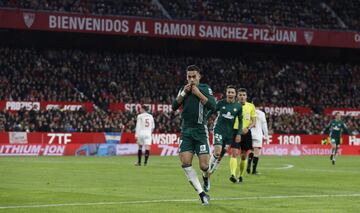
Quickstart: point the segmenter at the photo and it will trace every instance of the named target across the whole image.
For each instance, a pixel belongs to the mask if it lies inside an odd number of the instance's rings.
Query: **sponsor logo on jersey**
[[[227,114],[222,114],[223,117],[229,119],[234,119],[234,116],[229,112],[225,113]]]

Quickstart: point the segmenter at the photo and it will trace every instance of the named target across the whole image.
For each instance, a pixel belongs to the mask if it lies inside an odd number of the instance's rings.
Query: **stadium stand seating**
[[[190,0],[161,0],[157,1],[145,0],[124,0],[120,1],[108,0],[94,1],[96,0],[57,0],[53,1],[41,0],[0,0],[0,7],[21,8],[27,9],[83,13],[88,14],[117,15],[136,16],[158,18],[191,20],[225,22],[262,25],[324,29],[359,30],[359,15],[358,10],[360,2],[357,0],[338,1],[334,0],[322,0],[324,1],[312,0],[299,1],[291,0],[287,1],[275,0],[245,0],[241,1],[227,0],[222,1],[208,0],[204,1]]]
[[[38,131],[133,131],[135,123],[135,113],[125,112],[110,112],[108,108],[109,104],[118,102],[129,103],[162,103],[169,104],[175,98],[181,82],[185,82],[184,67],[189,64],[196,64],[203,69],[204,77],[202,81],[209,84],[216,93],[221,93],[227,84],[234,84],[239,87],[244,87],[248,89],[250,98],[255,97],[259,98],[262,105],[287,106],[304,106],[311,107],[316,113],[320,113],[324,107],[358,107],[359,99],[360,65],[356,64],[321,62],[290,61],[273,58],[268,60],[262,59],[256,60],[243,57],[232,58],[188,57],[161,55],[139,54],[126,54],[100,51],[68,50],[16,48],[1,47],[0,52],[0,100],[21,101],[92,101],[96,106],[94,112],[68,112],[53,110],[41,112],[35,111],[1,112],[6,118],[5,129],[9,131],[21,130]],[[320,118],[317,114],[310,116],[296,115],[268,116],[271,131],[277,133],[319,133],[329,119]],[[155,115],[157,125],[156,132],[177,132],[180,125],[177,113],[157,113]],[[348,117],[347,122],[350,128],[359,127],[359,119]],[[169,84],[169,79],[175,83]]]

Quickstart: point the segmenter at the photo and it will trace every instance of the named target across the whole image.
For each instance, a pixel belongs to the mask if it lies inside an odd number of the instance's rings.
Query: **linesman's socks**
[[[232,174],[235,178],[236,177],[237,163],[237,158],[231,157],[230,160],[230,168],[231,176]]]
[[[245,169],[247,164],[247,160],[245,159],[246,160],[241,160],[240,165],[240,177],[244,177],[243,176],[245,173]]]

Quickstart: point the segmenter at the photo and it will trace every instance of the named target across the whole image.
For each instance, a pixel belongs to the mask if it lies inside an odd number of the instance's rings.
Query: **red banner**
[[[2,132],[0,135],[0,144],[44,144],[48,145],[79,144],[90,144],[111,143],[132,144],[136,144],[134,133],[78,133],[50,133],[32,132],[28,133],[24,132]],[[309,144],[307,145],[316,144],[318,145],[322,144],[322,140],[328,137],[327,135],[313,135],[283,134],[274,134],[269,136],[269,144],[290,145],[302,145]],[[152,136],[152,144],[163,145],[171,145],[178,144],[180,135],[179,133],[154,133]],[[342,145],[351,145],[360,146],[360,135],[351,136],[347,135],[343,135],[342,139],[343,141]],[[212,145],[212,134],[209,134],[209,141]]]
[[[327,135],[313,135],[291,134],[273,134],[269,136],[269,144],[291,145],[310,144],[322,144],[322,140],[327,138]],[[153,139],[152,144],[163,144],[167,145],[172,144],[177,144],[179,140],[180,134],[178,133],[157,133],[153,135]],[[360,145],[360,135],[352,136],[347,135],[343,135],[342,140],[344,145]],[[136,143],[134,133],[122,133],[122,143]],[[209,134],[209,141],[212,145],[212,134]]]
[[[138,146],[135,144],[78,144],[56,145],[37,144],[29,145],[0,145],[0,157],[3,156],[113,156],[136,155],[138,151]],[[329,155],[331,154],[331,145],[264,145],[261,151],[261,155],[290,156],[306,156]],[[153,144],[150,151],[152,155],[169,156],[176,156],[179,152],[178,144],[170,145],[165,145]],[[341,145],[338,151],[338,155],[360,155],[360,146]]]
[[[344,116],[348,116],[359,117],[360,115],[360,109],[348,108],[325,108],[324,110],[324,114],[329,115],[336,115],[334,114],[339,113]]]
[[[0,135],[0,144],[46,144],[51,145],[51,144],[55,145],[70,144],[77,144],[106,143],[107,139],[107,133],[52,133],[32,132],[28,133],[24,132],[2,132]],[[120,132],[117,138],[119,144],[121,139]],[[110,138],[113,139],[115,138]]]
[[[171,104],[153,104],[145,103],[147,104],[133,103],[112,103],[114,104],[109,104],[109,110],[114,111],[122,111],[139,112],[142,104],[148,107],[151,112],[164,112],[168,113],[172,111],[172,107]]]
[[[277,27],[273,29],[266,26],[252,26],[240,24],[188,21],[162,20],[133,17],[111,16],[86,15],[70,13],[44,12],[39,12],[26,10],[0,9],[0,28],[65,32],[74,32],[137,36],[143,36],[165,38],[196,39],[197,40],[214,40],[238,42],[244,42],[274,44],[335,47],[356,48],[360,48],[360,33],[340,31]]]
[[[24,109],[28,111],[33,110],[37,111],[39,110],[43,111],[57,109],[63,111],[79,111],[81,108],[88,112],[92,112],[93,110],[93,103],[89,102],[50,102],[44,101],[40,102],[24,101],[0,101],[0,110],[17,111]]]

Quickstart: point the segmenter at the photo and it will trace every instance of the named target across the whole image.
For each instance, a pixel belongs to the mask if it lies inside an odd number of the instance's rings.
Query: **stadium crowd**
[[[134,132],[136,121],[136,112],[104,112],[100,110],[96,110],[92,112],[87,112],[83,110],[71,112],[71,111],[54,110],[44,111],[37,111],[33,110],[27,111],[24,109],[16,112],[4,111],[0,112],[2,131],[17,131],[40,132],[123,132]],[[168,132],[178,132],[180,125],[180,120],[177,113],[154,113],[154,117],[156,124],[155,132],[159,132],[163,133]]]
[[[164,18],[162,11],[150,0],[123,0],[119,1],[109,0],[53,0],[50,1],[46,0],[0,0],[0,7],[21,8],[28,9],[43,10],[65,12],[72,12],[89,14],[110,15],[140,16],[147,17]]]
[[[22,110],[17,112],[2,111],[0,114],[1,119],[0,124],[0,130],[5,131],[49,132],[134,132],[136,121],[136,112],[105,112],[96,110],[92,112],[79,111],[75,112],[68,112],[59,110],[41,111],[28,111]],[[284,115],[268,114],[266,116],[268,121],[269,133],[288,134],[320,134],[324,128],[330,121],[334,117],[315,114],[306,116],[294,113],[293,115],[283,114]],[[156,125],[154,132],[159,133],[170,133],[179,132],[180,120],[178,113],[163,113],[155,112],[153,114]],[[360,119],[353,117],[347,116],[342,118],[353,133],[354,134],[360,134]],[[209,120],[208,127],[212,129],[216,115],[213,115]]]
[[[356,0],[337,1],[333,0],[327,0],[319,1],[315,0],[297,1],[293,0],[289,1],[273,0],[246,0],[240,1],[228,0],[222,1],[208,0],[204,1],[184,0],[162,0],[158,1],[144,0],[123,0],[119,1],[109,0],[56,0],[52,1],[44,0],[0,0],[0,7],[6,7],[56,11],[67,12],[73,12],[91,14],[114,15],[139,16],[146,17],[179,19],[222,22],[231,22],[247,24],[309,28],[324,29],[343,29],[358,30],[360,25],[358,9],[360,2]]]
[[[162,5],[168,10],[172,17],[176,17],[178,19],[186,19],[206,21],[227,22],[232,22],[248,24],[253,24],[277,26],[313,28],[341,29],[341,27],[336,19],[331,14],[329,10],[323,9],[320,1],[292,1],[270,0],[261,0],[225,1],[219,1],[211,0],[207,1],[179,0],[173,0],[169,1],[165,0],[161,0]]]
[[[316,114],[310,116],[298,115],[268,115],[270,130],[276,133],[319,133],[330,119],[319,115],[325,107],[340,107],[359,108],[360,66],[357,64],[289,61],[277,58],[273,58],[268,60],[243,57],[229,58],[192,57],[134,54],[127,54],[104,52],[87,52],[79,50],[57,50],[47,49],[43,50],[1,47],[0,52],[0,100],[19,101],[92,101],[96,106],[94,112],[87,112],[83,110],[76,112],[66,112],[57,110],[43,111],[23,111],[15,112],[3,111],[1,115],[6,121],[3,125],[7,131],[81,131],[85,132],[106,131],[134,131],[136,113],[124,112],[111,112],[108,108],[109,103],[171,103],[177,93],[177,86],[185,81],[184,67],[189,64],[196,64],[202,68],[204,72],[202,81],[209,84],[216,93],[222,93],[224,88],[228,84],[234,84],[248,89],[250,98],[257,97],[263,105],[286,106],[304,106],[311,107]],[[180,124],[178,113],[154,113],[155,121],[157,125],[155,132],[178,132]],[[349,127],[358,132],[359,125],[359,119],[349,117],[345,119]]]
[[[360,1],[358,0],[339,1],[333,0],[326,0],[325,2],[330,6],[339,17],[341,17],[349,29],[360,31],[360,14],[358,8],[360,8]]]
[[[311,62],[291,61],[279,58],[263,59],[257,59],[253,57],[240,56],[235,58],[190,57],[159,55],[127,54],[104,52],[87,52],[79,50],[59,50],[13,49],[0,47],[0,100],[25,101],[90,101],[103,110],[108,111],[108,105],[115,102],[130,103],[171,103],[177,93],[179,85],[186,80],[184,70],[187,64],[197,64],[204,72],[202,81],[210,85],[215,93],[222,93],[226,85],[231,84],[247,88],[250,97],[257,97],[263,105],[288,106],[303,106],[310,107],[316,112],[321,112],[324,107],[342,107],[355,108],[359,106],[360,100],[360,65],[325,62]]]

